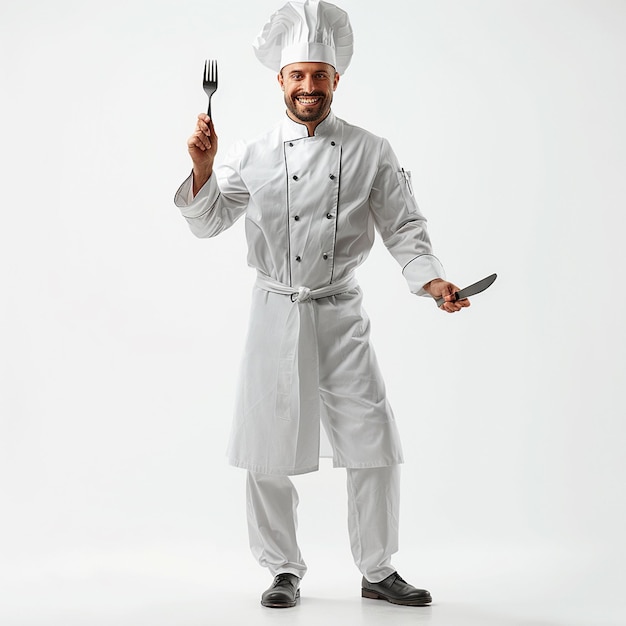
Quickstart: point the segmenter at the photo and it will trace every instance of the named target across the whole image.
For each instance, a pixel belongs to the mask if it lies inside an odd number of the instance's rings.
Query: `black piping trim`
[[[283,142],[283,158],[285,173],[285,183],[286,201],[287,199],[285,210],[286,210],[287,232],[287,257],[289,280],[289,286],[293,286],[291,256],[291,248],[290,244],[291,238],[290,226],[289,211],[290,206],[289,195],[288,170],[287,166],[286,151],[285,147],[288,142]]]
[[[409,262],[404,265],[402,269],[402,273],[403,273],[407,266],[415,260],[424,256],[429,256],[435,258],[441,265],[441,261],[434,255],[425,253],[425,254],[418,255],[410,260]]]

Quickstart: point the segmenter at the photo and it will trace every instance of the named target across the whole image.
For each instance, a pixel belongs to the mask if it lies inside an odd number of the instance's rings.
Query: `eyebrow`
[[[289,75],[296,74],[305,74],[306,72],[305,70],[297,68],[294,68],[288,72]],[[323,74],[330,75],[329,71],[324,69],[320,69],[309,73],[314,74]]]

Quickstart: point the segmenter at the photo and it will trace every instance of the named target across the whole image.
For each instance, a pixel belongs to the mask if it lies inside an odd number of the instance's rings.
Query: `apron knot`
[[[311,291],[308,287],[300,286],[297,292],[291,294],[291,302],[297,302],[301,303],[303,302],[307,302],[311,300]]]

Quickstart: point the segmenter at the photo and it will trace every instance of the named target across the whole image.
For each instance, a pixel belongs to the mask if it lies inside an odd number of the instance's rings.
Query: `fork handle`
[[[212,120],[211,109],[211,99],[209,97],[209,99],[207,114]]]

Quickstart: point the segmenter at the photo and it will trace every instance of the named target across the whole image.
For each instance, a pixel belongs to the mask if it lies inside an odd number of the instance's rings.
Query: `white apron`
[[[333,451],[333,466],[356,468],[387,466],[403,462],[400,441],[394,417],[386,398],[384,385],[369,338],[369,321],[361,307],[361,291],[350,278],[336,295],[302,300],[268,290],[261,284],[254,288],[249,330],[244,352],[232,432],[228,453],[230,463],[258,473],[295,474],[317,470],[320,453],[320,418],[323,423]]]

